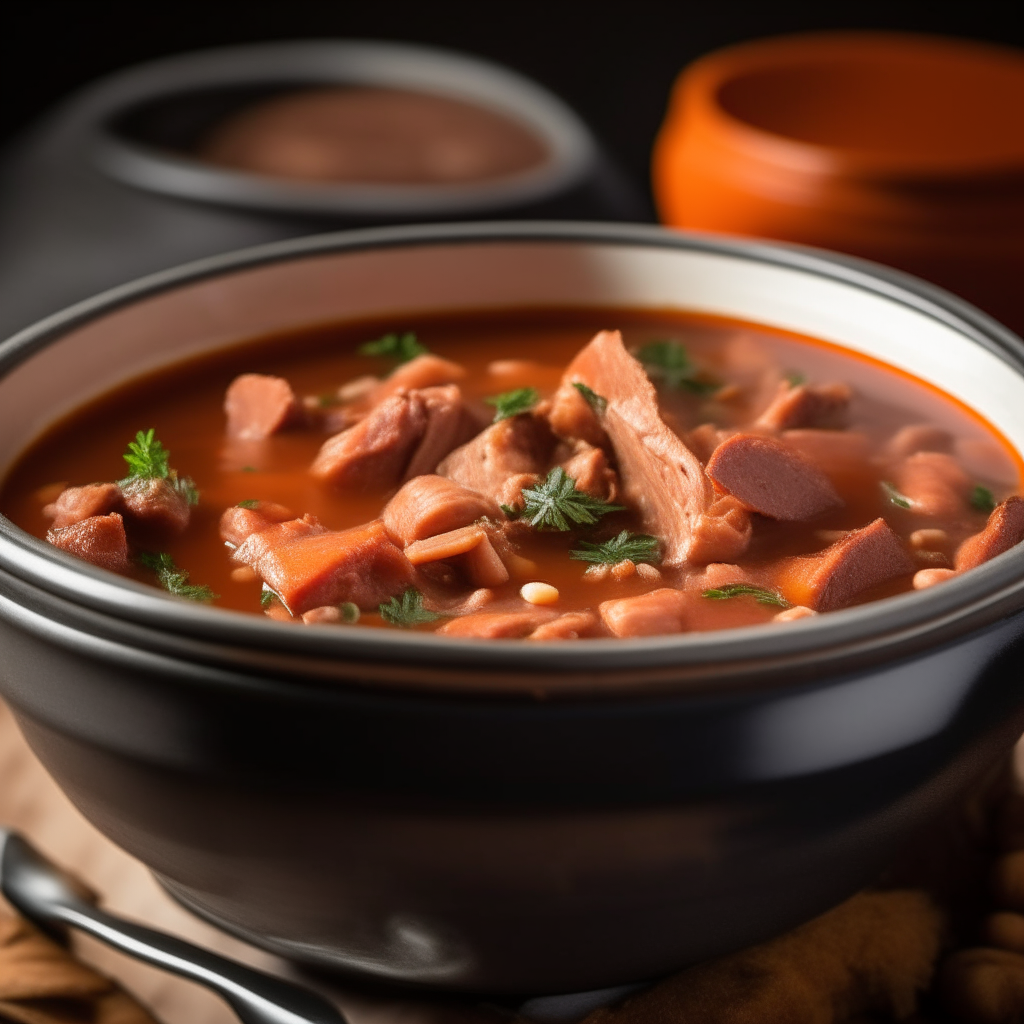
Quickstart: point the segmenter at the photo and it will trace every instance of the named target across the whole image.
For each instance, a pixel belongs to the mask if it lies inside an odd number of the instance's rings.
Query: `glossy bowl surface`
[[[605,987],[648,977],[762,939],[828,907],[871,879],[915,830],[1012,743],[1024,725],[1018,651],[1024,629],[1024,552],[1016,549],[943,586],[788,625],[640,640],[531,645],[350,629],[292,627],[236,613],[192,606],[83,565],[0,520],[0,683],[34,749],[86,816],[152,868],[172,893],[197,912],[258,944],[312,964],[425,987],[534,994]],[[687,309],[740,317],[809,334],[888,360],[980,408],[1019,450],[1024,449],[1024,343],[973,308],[918,281],[865,264],[806,250],[634,227],[534,223],[383,229],[282,243],[203,261],[117,289],[42,322],[0,346],[0,472],[46,426],[68,410],[139,373],[289,326],[390,313],[406,322],[419,311],[558,305]]]

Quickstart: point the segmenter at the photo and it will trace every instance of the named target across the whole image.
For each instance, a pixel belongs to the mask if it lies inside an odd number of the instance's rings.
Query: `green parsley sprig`
[[[380,338],[362,344],[358,350],[361,355],[393,359],[400,363],[404,363],[429,352],[428,348],[418,341],[416,333],[411,332],[403,333],[388,333]]]
[[[912,509],[912,500],[900,492],[893,483],[884,480],[880,482],[880,486],[885,496],[890,503],[895,506],[904,509]]]
[[[622,530],[615,538],[599,543],[582,540],[579,549],[574,549],[569,552],[569,558],[598,565],[614,565],[627,560],[636,564],[645,563],[656,565],[661,561],[660,545],[657,538],[649,535],[634,534],[627,530]]]
[[[549,472],[546,479],[532,488],[523,489],[522,494],[525,504],[518,517],[525,520],[535,529],[566,531],[571,529],[570,523],[589,525],[597,522],[601,516],[624,508],[593,497],[576,489],[575,480],[567,475],[562,467],[556,467]]]
[[[587,402],[595,413],[600,417],[605,413],[608,404],[607,399],[597,393],[587,385],[581,382],[573,382],[573,386],[582,396]]]
[[[523,387],[506,392],[484,399],[487,404],[495,407],[494,423],[527,412],[536,405],[540,398],[538,390],[532,387]]]
[[[784,609],[790,607],[789,603],[777,592],[750,584],[734,583],[715,588],[708,589],[702,592],[702,597],[714,600],[724,600],[746,595],[753,596],[758,603],[778,607]]]
[[[400,597],[393,597],[379,605],[379,612],[384,621],[393,626],[401,628],[411,628],[436,621],[441,616],[424,608],[422,595],[414,586],[406,589]]]
[[[181,476],[169,466],[170,453],[155,436],[155,429],[151,428],[147,431],[138,430],[134,441],[129,442],[123,457],[129,469],[129,475],[120,482],[123,487],[141,481],[160,479],[167,480],[173,489],[179,493],[191,507],[198,504],[199,494],[192,479],[186,476]]]
[[[676,340],[670,339],[649,342],[638,349],[635,354],[650,378],[661,382],[667,387],[674,390],[684,389],[697,394],[708,394],[718,390],[721,385],[702,376],[690,357],[684,345]]]
[[[996,504],[994,496],[991,490],[981,485],[976,485],[971,492],[969,500],[971,507],[978,511],[989,515],[995,508]]]
[[[208,586],[189,584],[189,572],[178,569],[171,555],[165,552],[159,553],[144,553],[138,556],[140,563],[154,572],[160,585],[173,595],[190,600],[202,602],[211,602],[219,597]]]
[[[237,503],[236,507],[241,509],[254,510],[258,508],[260,502],[256,499],[246,499]]]

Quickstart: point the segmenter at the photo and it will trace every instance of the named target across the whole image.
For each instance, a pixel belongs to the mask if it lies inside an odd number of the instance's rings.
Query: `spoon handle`
[[[17,834],[0,828],[0,891],[20,913],[50,935],[59,935],[71,926],[130,956],[207,987],[225,999],[244,1024],[346,1024],[343,1016],[325,998],[290,982],[260,972],[169,935],[125,920],[94,907],[84,896],[84,892]]]

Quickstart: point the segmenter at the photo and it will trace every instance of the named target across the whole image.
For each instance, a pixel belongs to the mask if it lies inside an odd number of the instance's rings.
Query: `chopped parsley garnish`
[[[720,383],[703,378],[690,358],[686,348],[679,342],[671,339],[650,342],[644,345],[635,352],[636,357],[643,365],[648,376],[665,384],[668,388],[676,390],[683,389],[699,394],[709,394],[719,389]]]
[[[170,473],[169,460],[169,452],[155,436],[155,429],[151,428],[147,431],[138,430],[135,440],[129,443],[123,457],[129,468],[129,478],[138,479],[166,479]]]
[[[599,564],[614,565],[626,560],[636,563],[658,564],[661,559],[659,539],[648,535],[634,534],[627,530],[622,530],[615,538],[599,543],[584,540],[580,542],[580,548],[569,551],[570,559]]]
[[[996,507],[996,503],[991,490],[981,485],[976,485],[972,490],[969,501],[971,506],[978,511],[988,514],[992,512]]]
[[[898,507],[905,509],[910,509],[912,505],[911,499],[899,492],[895,485],[888,481],[881,481],[880,485],[883,492],[890,503]]]
[[[169,467],[170,453],[155,436],[155,429],[151,428],[147,431],[138,431],[134,441],[129,442],[123,457],[129,468],[129,475],[120,482],[122,486],[133,482],[157,479],[165,479],[178,494],[192,507],[198,504],[199,494],[191,478],[178,476],[177,472]]]
[[[789,384],[791,388],[795,388],[806,383],[807,379],[806,375],[799,371],[790,371],[785,374],[785,378]]]
[[[593,391],[589,386],[581,382],[573,382],[573,387],[577,389],[593,410],[599,416],[603,415],[607,408],[607,399]]]
[[[263,585],[260,596],[260,604],[262,608],[267,608],[276,600],[280,600],[275,591],[274,591],[265,584]]]
[[[419,625],[436,621],[440,616],[422,607],[422,595],[415,587],[409,587],[400,597],[394,597],[379,605],[379,612],[381,616],[388,624],[401,628],[412,628]]]
[[[144,553],[139,556],[140,563],[154,572],[161,586],[173,595],[195,601],[210,602],[219,597],[208,586],[189,584],[189,572],[178,569],[172,557],[166,552],[152,554]]]
[[[259,471],[255,467],[248,465],[242,467],[241,471],[248,473],[255,473]]]
[[[578,524],[595,524],[601,516],[624,508],[593,497],[576,489],[574,480],[568,476],[561,467],[556,467],[549,472],[546,479],[532,488],[522,490],[522,494],[525,504],[519,517],[528,520],[530,526],[540,529],[567,531],[571,529],[570,522]]]
[[[702,597],[714,600],[724,600],[746,595],[753,596],[758,603],[782,608],[784,609],[790,607],[789,603],[777,592],[750,584],[734,583],[703,591]]]
[[[341,621],[345,624],[354,624],[358,622],[360,618],[360,611],[359,606],[352,602],[344,602],[338,606],[341,616]]]
[[[529,411],[540,400],[540,395],[536,388],[530,387],[523,387],[484,399],[487,404],[495,407],[494,423]]]
[[[237,503],[236,507],[249,510],[253,510],[257,508],[259,504],[258,499],[247,499]]]
[[[363,355],[393,359],[400,363],[404,363],[429,352],[428,348],[418,341],[416,334],[412,332],[400,333],[389,333],[378,339],[362,344],[357,351]]]

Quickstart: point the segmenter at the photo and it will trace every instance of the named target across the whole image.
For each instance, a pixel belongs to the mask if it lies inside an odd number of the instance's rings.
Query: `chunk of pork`
[[[753,434],[736,434],[726,440],[715,449],[706,467],[707,475],[724,490],[735,496],[749,509],[778,520],[795,521],[805,520],[842,505],[842,500],[824,473],[785,444],[771,437]]]
[[[227,435],[241,440],[262,440],[287,427],[299,423],[302,418],[302,409],[288,381],[280,377],[250,373],[236,377],[229,386],[225,395],[224,410],[227,417]]]
[[[596,613],[588,610],[566,613],[538,627],[526,638],[537,641],[580,639],[607,635],[600,618]]]
[[[1003,553],[1024,540],[1024,500],[1016,496],[1011,496],[999,504],[990,515],[984,530],[966,539],[960,546],[955,555],[954,566],[957,571],[964,571],[975,567]]]
[[[285,506],[273,502],[258,501],[253,508],[235,506],[225,510],[220,519],[220,534],[222,541],[236,549],[251,535],[271,526],[294,518],[293,512]]]
[[[433,471],[440,460],[475,431],[475,423],[465,411],[458,386],[452,385],[409,392],[388,397],[356,425],[328,439],[322,446],[311,467],[311,474],[320,481],[337,487],[355,489],[385,489],[412,475]]]
[[[852,391],[847,385],[839,383],[824,385],[803,385],[793,386],[783,380],[771,403],[757,419],[755,425],[765,430],[778,431],[800,428],[836,428],[844,426]]]
[[[619,472],[622,503],[637,508],[645,531],[661,538],[663,545],[663,560],[667,566],[696,562],[733,560],[748,546],[751,529],[749,520],[736,501],[721,507],[698,458],[665,423],[659,414],[656,393],[639,362],[625,350],[619,332],[599,332],[568,366],[563,383],[582,382],[608,401],[602,422],[614,449]]]
[[[558,613],[552,609],[535,606],[527,610],[515,611],[478,612],[455,618],[441,626],[436,632],[441,635],[490,639],[521,639],[530,635],[547,622],[558,618]]]
[[[132,479],[121,485],[127,530],[133,541],[144,547],[157,546],[183,532],[189,524],[191,511],[186,499],[165,479]]]
[[[65,488],[53,503],[46,505],[43,509],[43,514],[52,520],[51,528],[57,530],[95,516],[103,516],[122,509],[123,503],[121,491],[116,483],[95,483],[83,486]]]
[[[587,382],[569,376],[567,372],[553,398],[548,417],[551,428],[558,437],[572,441],[580,440],[596,447],[608,446],[608,437],[597,413],[579,390],[574,384]]]
[[[968,500],[973,484],[971,479],[953,456],[942,452],[922,451],[909,456],[900,463],[895,472],[895,484],[898,491],[910,500],[913,511],[929,517],[954,518],[962,517],[968,510]]]
[[[380,603],[413,584],[414,568],[391,540],[381,519],[365,525],[338,532],[312,532],[298,539],[268,545],[257,560],[255,568],[266,584],[276,592],[293,615],[298,615],[317,607],[352,602],[365,610],[376,610]],[[249,538],[246,545],[278,528],[273,527]]]
[[[899,538],[883,519],[879,518],[867,526],[851,532],[818,554],[784,559],[777,572],[777,584],[791,604],[804,606],[820,612],[842,608],[864,590],[892,579],[912,573],[916,567]]]
[[[525,481],[515,481],[515,477],[531,478],[546,471],[556,441],[544,419],[527,414],[507,418],[491,425],[470,441],[453,451],[437,467],[437,473],[465,487],[478,492],[499,503],[512,504]]]
[[[484,529],[477,525],[469,525],[452,531],[413,542],[405,550],[405,554],[411,563],[416,566],[441,561],[453,560],[464,569],[471,583],[478,588],[493,588],[507,582],[509,578],[508,572]]]
[[[303,517],[274,523],[264,519],[263,525],[249,533],[239,545],[232,555],[234,561],[250,567],[262,576],[262,559],[268,552],[306,537],[326,533],[326,529],[315,516],[306,513]]]
[[[51,528],[47,534],[47,541],[57,547],[97,566],[117,573],[126,573],[129,567],[128,546],[122,516],[116,513],[85,518],[60,528]]]
[[[901,428],[886,444],[886,454],[892,459],[902,459],[921,451],[952,452],[954,439],[948,431],[929,424],[913,424]]]
[[[690,598],[686,593],[669,588],[662,588],[642,595],[606,601],[599,606],[599,611],[604,624],[613,635],[619,637],[651,636],[678,633],[684,630]]]
[[[502,518],[500,510],[494,501],[445,477],[434,474],[425,474],[411,479],[401,487],[384,508],[382,518],[390,534],[404,545],[468,525],[483,517]]]
[[[568,476],[574,480],[576,489],[593,497],[614,503],[618,493],[618,476],[610,466],[605,451],[580,440],[576,445],[574,453],[560,464]]]

